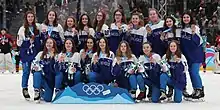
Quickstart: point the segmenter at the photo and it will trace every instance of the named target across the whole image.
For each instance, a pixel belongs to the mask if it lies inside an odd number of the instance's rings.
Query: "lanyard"
[[[100,51],[99,59],[100,58],[104,58],[106,56]]]
[[[30,32],[33,37],[34,35],[34,31],[33,33],[34,29],[31,25],[31,27],[29,27],[29,32]]]
[[[88,50],[86,53],[86,55],[88,55],[92,53],[92,50]]]
[[[73,56],[72,55],[72,52],[66,52],[66,56],[69,57]]]
[[[48,29],[48,36],[51,37],[51,34],[53,30],[53,26],[50,26],[49,24]]]
[[[128,58],[124,56],[120,58],[122,59],[120,60],[124,61],[128,59]]]

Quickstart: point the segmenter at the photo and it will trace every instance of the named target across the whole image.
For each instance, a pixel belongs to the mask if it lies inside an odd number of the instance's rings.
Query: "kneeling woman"
[[[33,83],[35,95],[34,98],[35,101],[39,101],[41,97],[46,101],[46,102],[50,102],[52,100],[53,92],[55,84],[55,70],[54,72],[55,57],[57,54],[57,49],[55,40],[51,39],[53,38],[48,38],[46,41],[46,43],[42,52],[39,52],[35,58],[35,59],[32,65],[33,77]],[[41,88],[43,93],[40,93],[41,91]],[[41,96],[40,94],[41,94],[43,95]]]
[[[174,88],[174,102],[179,103],[182,101],[182,92],[184,88],[186,85],[186,76],[185,72],[187,71],[187,64],[185,56],[183,54],[182,55],[177,42],[178,41],[171,41],[170,45],[169,43],[169,48],[166,54],[166,55],[163,56],[163,60],[164,58],[168,63],[170,67],[170,71],[169,73],[165,73],[161,74],[160,79],[160,85],[161,93],[160,100],[165,100],[166,98],[166,88],[167,84],[172,85]]]
[[[74,41],[71,39],[66,39],[64,43],[64,48],[62,52],[58,55],[58,60],[56,62],[56,67],[55,65],[56,71],[60,71],[58,72],[56,72],[56,91],[57,93],[60,89],[64,89],[66,86],[70,86],[70,87],[80,82],[81,82],[81,74],[80,69],[81,71],[80,60],[80,56],[76,49],[76,47]]]
[[[114,54],[113,52],[109,50],[108,43],[107,39],[103,37],[98,41],[98,45],[97,52],[93,54],[92,61],[92,73],[91,71],[88,75],[89,82],[96,82],[100,83],[109,84],[111,81],[112,83],[113,78],[112,71],[112,63],[114,58]]]
[[[137,100],[141,100],[145,98],[146,98],[146,93],[145,84],[150,88],[152,88],[152,97],[153,98],[149,97],[151,101],[152,98],[152,102],[156,103],[157,102],[159,101],[160,93],[159,87],[160,85],[160,78],[161,70],[165,72],[166,71],[164,66],[160,65],[161,58],[160,55],[156,54],[157,53],[152,53],[152,47],[150,43],[146,42],[143,45],[143,49],[144,55],[141,55],[139,58],[139,62],[142,62],[144,67],[144,73],[138,72],[135,76],[131,76],[130,79],[130,83],[135,86],[132,87],[131,95],[132,93],[134,97],[137,89],[134,84],[138,84],[139,85],[140,93],[137,98]]]
[[[117,85],[117,86],[125,89],[130,90],[130,85],[128,77],[134,73],[130,72],[132,73],[128,73],[128,69],[129,69],[131,64],[136,64],[137,60],[137,58],[133,55],[130,47],[127,41],[121,41],[118,48],[116,53],[116,57],[113,63],[113,74],[115,77],[115,82]],[[135,83],[134,86],[136,87]]]

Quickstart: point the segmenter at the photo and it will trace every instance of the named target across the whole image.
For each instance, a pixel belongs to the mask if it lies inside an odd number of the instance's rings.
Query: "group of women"
[[[159,19],[157,9],[149,9],[149,23],[144,26],[143,20],[139,17],[140,13],[133,13],[129,23],[126,22],[124,11],[119,9],[114,12],[114,19],[110,26],[105,24],[105,12],[99,11],[96,16],[92,26],[91,21],[87,14],[82,14],[77,24],[75,18],[70,16],[66,20],[64,27],[57,23],[57,15],[55,11],[49,11],[46,20],[41,24],[36,23],[34,13],[29,11],[25,14],[24,25],[19,29],[18,33],[17,44],[20,48],[20,55],[23,69],[22,82],[22,92],[25,99],[29,100],[30,96],[28,92],[28,81],[30,73],[33,73],[34,100],[38,102],[41,98],[47,102],[51,102],[55,90],[55,94],[69,86],[73,86],[81,82],[85,83],[94,82],[104,84],[112,84],[117,87],[123,88],[128,90],[134,100],[142,100],[146,98],[146,91],[148,91],[147,97],[155,103],[173,96],[174,90],[174,101],[178,103],[182,101],[182,95],[187,98],[199,99],[204,97],[204,92],[202,82],[199,73],[199,68],[204,56],[202,45],[203,42],[200,36],[198,27],[194,25],[191,15],[187,12],[183,14],[182,21],[182,27],[181,31],[177,31],[174,18],[168,16],[163,20]],[[189,72],[194,91],[191,95],[186,90],[186,76]],[[139,87],[140,92],[136,97],[137,87]],[[169,85],[169,92],[165,89]],[[137,68],[131,68],[138,64]]]

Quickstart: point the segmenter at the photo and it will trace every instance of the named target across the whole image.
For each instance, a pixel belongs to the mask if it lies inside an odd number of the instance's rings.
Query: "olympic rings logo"
[[[90,86],[86,84],[84,86],[83,84],[82,90],[88,95],[93,95],[91,94],[98,95],[104,90],[104,86],[100,84],[96,86],[97,85],[90,85]]]

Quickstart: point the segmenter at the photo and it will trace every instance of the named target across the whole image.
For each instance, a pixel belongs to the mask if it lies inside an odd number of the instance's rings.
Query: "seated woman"
[[[60,71],[58,72],[56,72],[56,90],[54,91],[58,92],[60,89],[64,89],[66,86],[70,86],[71,87],[76,84],[80,82],[81,82],[81,71],[80,58],[80,54],[77,52],[75,44],[73,40],[68,38],[64,42],[64,47],[62,52],[58,55],[58,60],[57,58],[55,67],[56,71]],[[64,87],[61,86],[63,85]]]
[[[35,92],[34,101],[39,102],[41,97],[47,102],[50,102],[52,99],[54,89],[55,85],[55,72],[54,68],[55,60],[55,56],[57,55],[57,51],[58,51],[56,46],[56,42],[54,39],[50,38],[48,38],[44,47],[43,51],[39,52],[35,58],[35,59],[32,64],[33,81],[34,91]],[[41,92],[42,92],[44,93],[40,93]],[[42,94],[42,96],[40,95]]]
[[[89,79],[89,82],[96,82],[100,83],[109,84],[111,81],[112,83],[113,78],[112,71],[112,65],[114,58],[114,54],[113,52],[109,50],[108,43],[107,39],[104,37],[102,37],[98,42],[98,47],[97,52],[93,54],[92,61],[92,73],[91,71],[88,75]]]
[[[88,75],[91,71],[91,62],[93,54],[97,51],[96,50],[95,39],[92,37],[88,37],[88,40],[87,38],[86,43],[84,49],[83,48],[80,52],[81,61],[79,62],[81,63],[82,77],[83,82],[86,82],[84,83],[88,82],[88,77],[87,77]]]
[[[166,87],[168,84],[172,86],[173,86],[174,90],[174,102],[179,103],[182,101],[182,94],[184,87],[185,89],[186,83],[186,76],[185,72],[187,71],[187,62],[185,57],[181,52],[178,44],[177,41],[171,41],[170,45],[169,43],[169,48],[167,51],[166,55],[163,56],[163,59],[168,62],[170,71],[166,73],[162,73],[160,77],[160,87],[161,93],[160,100],[162,101],[166,99],[167,97],[165,93],[166,93]]]
[[[113,74],[115,77],[115,82],[117,85],[117,86],[125,89],[130,90],[130,85],[135,86],[133,87],[137,87],[137,84],[131,83],[129,83],[129,81],[128,77],[132,75],[132,73],[128,73],[128,69],[129,69],[131,64],[136,64],[137,60],[137,58],[133,55],[130,47],[127,41],[121,41],[119,44],[119,46],[116,53],[116,58],[114,59],[113,66]]]
[[[138,84],[141,92],[140,93],[137,98],[137,100],[142,100],[146,98],[146,90],[145,85],[152,89],[152,97],[153,98],[149,97],[149,100],[152,100],[152,102],[156,103],[159,101],[160,93],[160,89],[159,91],[160,85],[160,79],[161,69],[163,72],[167,71],[167,70],[164,65],[161,65],[160,60],[161,62],[161,58],[160,55],[157,54],[152,52],[152,48],[151,43],[147,42],[145,42],[142,47],[143,47],[143,51],[144,55],[141,55],[139,58],[139,62],[142,62],[144,67],[144,74],[143,72],[139,72],[135,75],[137,76],[133,78],[133,83],[134,83]],[[136,88],[132,88],[133,90],[131,93],[135,95],[137,90]]]

